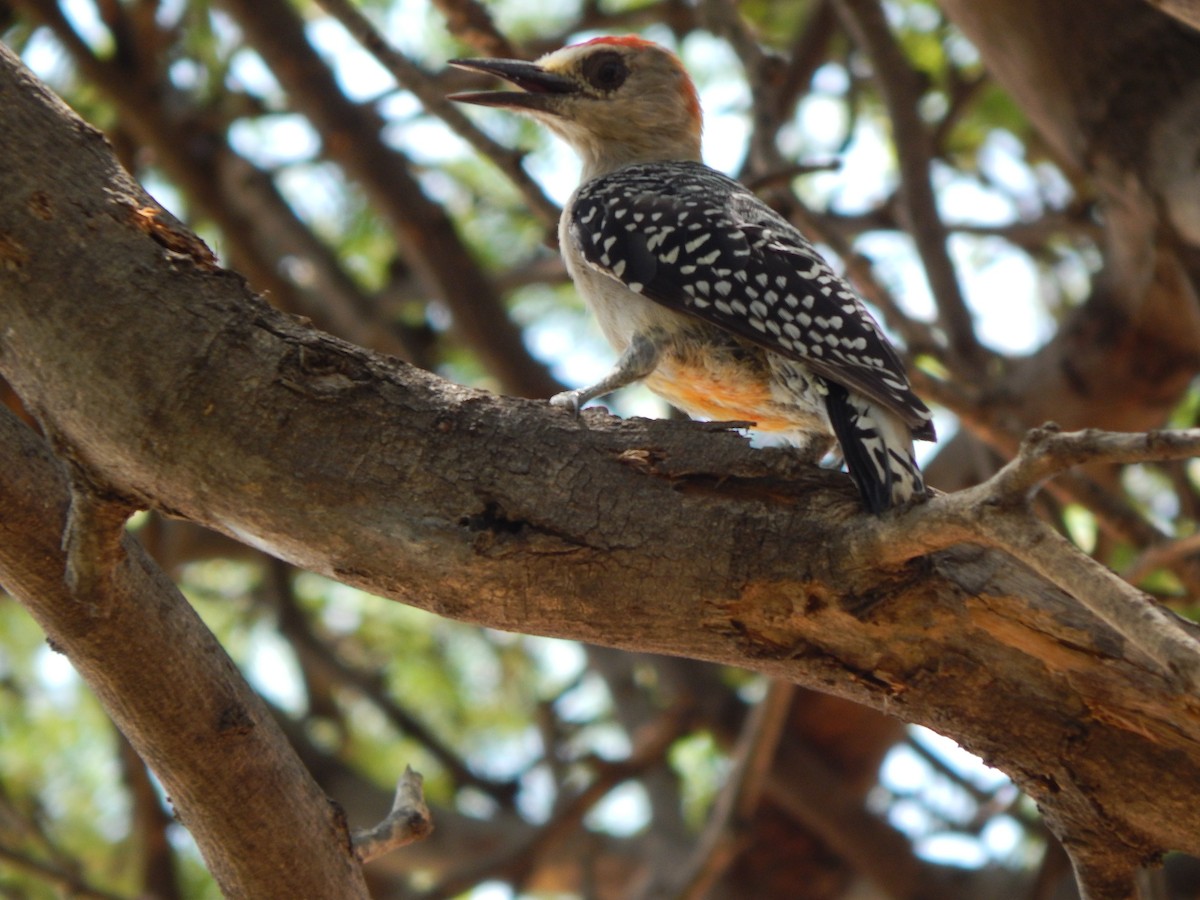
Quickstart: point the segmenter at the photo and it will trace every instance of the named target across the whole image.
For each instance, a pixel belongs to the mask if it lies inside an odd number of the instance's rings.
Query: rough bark
[[[134,540],[125,538],[107,578],[87,592],[69,590],[64,577],[67,563],[61,540],[67,526],[70,497],[67,472],[36,434],[6,410],[0,410],[0,461],[6,474],[0,483],[0,581],[35,617],[57,650],[66,654],[139,754],[157,773],[179,818],[195,838],[219,887],[229,897],[306,896],[367,897],[366,890],[341,810],[321,792],[271,718],[269,711],[180,593]]]
[[[495,627],[735,664],[851,699],[943,732],[1014,777],[1073,846],[1104,850],[1097,871],[1128,871],[1170,848],[1200,853],[1200,709],[1152,660],[1050,583],[1001,553],[968,545],[886,561],[877,538],[902,534],[903,523],[863,518],[845,476],[799,464],[783,453],[751,450],[740,436],[696,423],[617,421],[595,412],[578,421],[540,404],[471,391],[313,331],[270,310],[127,178],[96,131],[76,119],[5,54],[0,86],[0,156],[12,163],[0,173],[0,368],[93,492],[193,519],[315,571],[443,615]],[[95,665],[123,656],[137,631],[131,621]],[[8,478],[24,478],[20,453],[4,469]],[[144,666],[175,647],[144,647]],[[61,516],[43,542],[59,539]],[[43,493],[62,509],[61,490]]]

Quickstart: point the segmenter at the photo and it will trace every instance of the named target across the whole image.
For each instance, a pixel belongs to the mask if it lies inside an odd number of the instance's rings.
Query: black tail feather
[[[878,465],[871,457],[871,450],[862,440],[859,412],[850,403],[847,390],[839,385],[827,381],[826,405],[831,426],[837,439],[848,470],[858,489],[864,504],[870,512],[878,514],[892,506],[893,475],[889,464]]]

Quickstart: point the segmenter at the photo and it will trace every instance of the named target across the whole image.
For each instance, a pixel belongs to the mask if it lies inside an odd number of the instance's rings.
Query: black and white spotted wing
[[[801,234],[742,185],[698,162],[635,164],[582,185],[574,203],[570,234],[589,264],[658,303],[711,322],[775,352],[805,363],[813,372],[879,402],[909,425],[915,438],[934,439],[931,412],[912,391],[897,355],[853,290],[825,262]]]

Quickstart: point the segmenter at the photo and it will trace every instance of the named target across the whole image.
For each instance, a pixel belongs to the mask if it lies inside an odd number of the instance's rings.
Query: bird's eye
[[[583,75],[592,86],[603,91],[612,91],[620,87],[628,75],[628,69],[624,60],[619,53],[599,53],[585,61],[583,67]]]

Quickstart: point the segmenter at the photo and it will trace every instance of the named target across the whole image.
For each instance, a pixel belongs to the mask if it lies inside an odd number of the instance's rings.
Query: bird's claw
[[[582,406],[581,391],[575,390],[572,390],[559,393],[550,398],[550,404],[555,407],[568,410],[573,416],[578,417]]]

